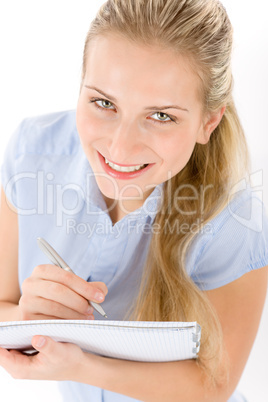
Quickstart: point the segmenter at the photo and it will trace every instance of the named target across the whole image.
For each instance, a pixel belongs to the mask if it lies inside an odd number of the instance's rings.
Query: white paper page
[[[30,347],[32,336],[37,335],[44,335],[51,336],[54,340],[58,341],[75,343],[80,346],[83,350],[97,354],[122,359],[152,362],[172,361],[196,358],[199,350],[200,330],[200,326],[194,322],[187,323],[175,322],[146,322],[114,321],[52,320],[45,320],[43,321],[34,321],[10,322],[0,323],[0,346],[9,349],[26,349]]]

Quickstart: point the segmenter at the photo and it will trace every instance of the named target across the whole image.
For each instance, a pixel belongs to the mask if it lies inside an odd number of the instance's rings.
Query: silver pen
[[[58,254],[48,242],[42,238],[38,237],[40,238],[37,238],[37,242],[39,247],[50,260],[53,264],[58,266],[69,272],[74,273],[68,265]],[[90,301],[87,302],[97,311],[97,312],[103,316],[103,317],[108,318],[102,307],[98,304],[94,302]]]

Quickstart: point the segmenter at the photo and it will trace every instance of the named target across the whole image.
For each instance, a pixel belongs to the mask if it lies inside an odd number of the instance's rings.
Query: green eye
[[[90,103],[94,103],[94,104],[100,111],[109,110],[114,110],[113,104],[109,101],[106,99],[105,99],[94,98],[90,100]]]
[[[166,114],[161,112],[159,112],[158,111],[157,116],[159,119],[160,120],[164,121],[168,118],[170,117]]]
[[[152,115],[151,116],[151,121],[156,124],[162,125],[167,124],[165,125],[172,123],[177,123],[177,122],[176,118],[172,117],[169,115],[165,113],[161,112],[156,112]]]
[[[107,100],[102,100],[101,103],[104,108],[110,108],[112,104]]]
[[[168,114],[161,112],[157,112],[152,115],[157,117],[153,119],[155,122],[164,123],[168,123],[173,121],[173,120]]]

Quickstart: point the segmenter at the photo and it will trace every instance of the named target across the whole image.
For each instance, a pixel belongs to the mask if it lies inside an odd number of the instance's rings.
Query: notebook
[[[200,325],[195,322],[160,322],[92,320],[38,320],[34,321],[24,321],[4,322],[0,323],[0,347],[8,349],[17,349],[22,351],[33,350],[31,344],[32,335],[46,335],[51,337],[57,341],[74,343],[78,345],[85,351],[104,356],[135,361],[156,362],[174,361],[197,358],[200,346],[201,329]]]

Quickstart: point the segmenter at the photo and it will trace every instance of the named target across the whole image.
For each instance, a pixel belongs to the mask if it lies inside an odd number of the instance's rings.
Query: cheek
[[[176,136],[173,137],[173,140],[163,142],[161,148],[159,148],[159,153],[164,164],[163,165],[165,171],[168,170],[171,174],[173,176],[180,172],[187,164],[191,156],[195,146],[195,136],[191,130],[182,130],[181,132],[177,131]]]
[[[83,145],[86,145],[93,142],[99,138],[100,136],[100,130],[101,126],[98,119],[94,118],[93,114],[90,114],[87,110],[86,112],[85,107],[79,107],[79,105],[78,104],[76,115],[76,123],[79,136]]]
[[[160,154],[162,154],[164,159],[166,160],[168,164],[176,164],[181,165],[182,163],[186,164],[190,157],[192,153],[196,143],[195,139],[190,133],[184,132],[182,133],[176,133],[175,139],[172,141],[167,141],[169,140],[164,141],[162,145],[159,149]]]

